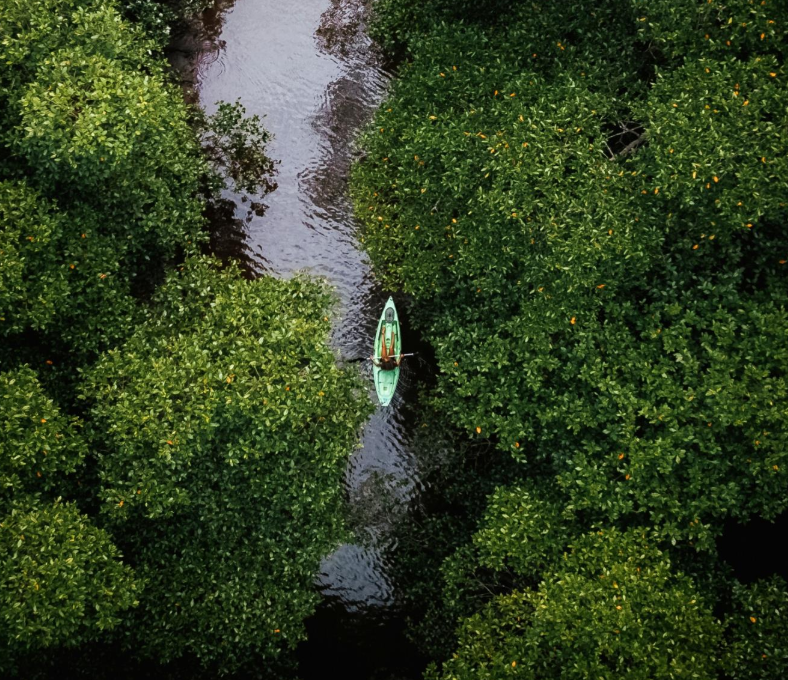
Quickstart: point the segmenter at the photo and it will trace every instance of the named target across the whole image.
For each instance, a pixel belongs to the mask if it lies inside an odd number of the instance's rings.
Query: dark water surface
[[[377,320],[388,293],[380,288],[360,247],[348,191],[348,176],[355,138],[383,98],[390,77],[364,31],[364,0],[300,0],[284,3],[273,0],[240,0],[217,5],[219,11],[206,14],[208,39],[195,63],[194,84],[201,104],[209,115],[215,111],[217,101],[241,101],[249,114],[259,114],[275,137],[267,150],[278,161],[277,189],[263,200],[267,207],[261,217],[249,209],[250,199],[229,192],[224,196],[237,204],[236,216],[244,226],[246,251],[257,269],[283,277],[302,271],[327,279],[339,298],[332,342],[344,359],[358,359],[370,353]],[[336,670],[342,678],[419,677],[422,662],[404,640],[395,590],[388,569],[387,555],[393,547],[392,531],[419,489],[417,459],[408,444],[410,424],[403,405],[414,397],[415,377],[424,371],[424,364],[412,359],[401,375],[397,397],[390,408],[378,409],[364,429],[361,448],[350,458],[345,482],[357,541],[342,546],[322,563],[318,585],[327,601],[308,626],[311,640],[300,648],[301,677],[317,677]],[[403,335],[404,351],[413,351],[416,338],[409,336],[405,317]]]

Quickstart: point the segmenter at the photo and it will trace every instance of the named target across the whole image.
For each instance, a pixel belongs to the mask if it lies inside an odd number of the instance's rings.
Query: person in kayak
[[[385,326],[381,328],[381,355],[379,363],[374,356],[369,357],[377,367],[387,371],[396,369],[400,365],[402,358],[402,353],[396,359],[394,358],[396,335],[396,331],[393,330],[389,349],[387,349],[385,339]]]

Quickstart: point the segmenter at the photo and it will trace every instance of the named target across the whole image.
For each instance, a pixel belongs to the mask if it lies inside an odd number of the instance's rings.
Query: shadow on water
[[[165,50],[165,55],[171,66],[173,72],[182,87],[186,101],[191,104],[199,104],[199,94],[196,87],[200,69],[218,58],[225,44],[220,38],[224,23],[225,14],[234,6],[236,0],[215,0],[213,4],[197,17],[181,20],[172,30],[171,39]]]
[[[348,524],[354,535],[354,543],[346,544],[323,561],[317,584],[325,598],[315,615],[307,622],[308,640],[298,648],[299,677],[308,680],[323,678],[327,667],[342,668],[342,677],[347,680],[414,680],[421,677],[427,660],[406,637],[405,604],[401,601],[393,573],[401,527],[406,522],[423,489],[418,447],[413,435],[419,421],[419,397],[433,381],[431,348],[412,332],[406,305],[399,304],[404,345],[417,356],[405,360],[396,396],[389,408],[377,408],[362,434],[362,447],[350,458],[345,485],[348,502]],[[358,359],[371,384],[371,364],[367,359],[377,327],[377,317],[388,295],[382,291],[366,300],[369,309],[359,342],[346,346],[353,359]]]
[[[368,612],[355,616],[346,614],[342,603],[329,600],[320,607],[315,615],[307,623],[309,641],[298,650],[299,666],[299,677],[308,680],[326,677],[327,669],[333,669],[345,680],[407,680],[420,677],[427,662],[407,641],[404,634],[404,619],[388,615],[377,619]]]
[[[209,226],[209,240],[206,246],[206,251],[222,260],[232,259],[239,263],[246,276],[252,278],[262,275],[270,269],[270,265],[264,257],[253,254],[247,242],[248,235],[247,226],[252,214],[263,216],[265,205],[244,202],[239,205],[234,201],[223,197],[206,202],[204,214]]]

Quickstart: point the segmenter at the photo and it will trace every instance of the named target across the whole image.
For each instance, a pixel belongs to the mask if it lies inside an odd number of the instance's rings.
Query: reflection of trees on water
[[[227,12],[233,8],[236,0],[217,0],[199,15],[183,20],[172,29],[172,38],[166,50],[166,55],[173,73],[180,85],[187,103],[196,107],[200,105],[199,94],[200,77],[205,68],[218,60],[227,43],[220,38],[225,22]],[[245,195],[239,200],[214,195],[206,189],[206,201],[204,214],[207,222],[209,237],[206,250],[221,259],[234,259],[239,263],[248,277],[253,278],[267,271],[267,261],[259,253],[254,255],[248,244],[248,225],[255,216],[262,217],[267,207],[261,200],[263,196],[276,188],[276,183],[270,179],[262,183],[257,194],[251,198]],[[196,127],[200,127],[201,115],[195,115]],[[276,172],[271,162],[271,178]]]
[[[331,214],[336,213],[349,216],[351,212],[347,193],[350,167],[352,162],[352,145],[359,131],[370,119],[379,102],[385,86],[385,76],[381,73],[372,72],[369,65],[356,65],[329,85],[324,96],[324,103],[311,122],[312,127],[322,138],[320,157],[315,164],[303,173],[301,178],[303,187],[312,202],[319,208]]]
[[[341,57],[346,57],[370,50],[371,42],[367,34],[367,27],[372,5],[372,0],[331,0],[331,6],[323,13],[316,35],[320,49],[326,53]]]
[[[216,61],[226,43],[220,39],[226,13],[235,5],[235,0],[215,0],[213,5],[200,14],[182,21],[172,29],[172,37],[165,53],[173,71],[181,85],[187,103],[195,105],[199,104],[198,87],[200,74],[203,67]]]
[[[352,214],[347,193],[349,174],[352,160],[351,149],[358,132],[369,121],[383,96],[389,77],[382,67],[383,59],[365,31],[371,6],[370,0],[332,0],[331,5],[322,15],[316,38],[321,51],[338,59],[342,66],[342,75],[327,87],[323,97],[323,104],[310,122],[316,134],[323,139],[319,161],[301,175],[302,186],[312,202],[332,219],[347,221]]]
[[[262,216],[265,211],[266,205],[243,198],[240,206],[232,199],[223,197],[212,199],[206,203],[205,212],[209,233],[209,239],[206,251],[222,260],[233,259],[239,263],[245,275],[251,279],[269,271],[268,262],[259,252],[255,254],[249,246],[247,225],[255,215]]]
[[[358,133],[372,117],[383,96],[390,77],[382,67],[383,58],[366,33],[366,25],[371,4],[370,0],[331,0],[329,8],[322,14],[315,36],[316,43],[321,52],[335,61],[340,67],[339,75],[324,90],[318,110],[311,116],[310,125],[318,141],[316,157],[299,175],[300,192],[315,208],[314,213],[323,228],[338,231],[357,248],[356,226],[348,190],[349,174],[353,157],[353,146]],[[369,319],[370,328],[360,332],[358,326],[341,327],[336,330],[334,339],[349,356],[363,356],[367,349],[367,341],[374,331],[377,315],[385,298],[375,294],[374,274],[369,270],[362,284],[350,292],[349,307],[357,312],[357,319]]]

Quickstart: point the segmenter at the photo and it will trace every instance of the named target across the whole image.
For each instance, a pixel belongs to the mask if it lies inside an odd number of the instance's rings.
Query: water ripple
[[[347,192],[352,146],[360,128],[368,121],[384,95],[389,77],[354,18],[361,4],[345,0],[303,0],[288,4],[286,13],[275,0],[240,0],[227,15],[222,37],[225,45],[200,64],[200,99],[210,114],[217,101],[241,99],[248,112],[265,116],[265,124],[274,136],[268,152],[279,160],[276,190],[265,198],[267,209],[261,217],[250,213],[245,226],[251,257],[265,258],[265,270],[284,277],[302,270],[324,278],[335,288],[340,304],[331,340],[345,358],[358,360],[371,352],[379,314],[388,295],[380,288],[357,241],[357,226]],[[402,370],[400,390],[390,408],[378,409],[364,429],[361,448],[349,459],[345,483],[356,542],[345,544],[323,562],[318,584],[322,591],[350,611],[391,606],[395,599],[385,563],[394,525],[403,518],[409,504],[420,489],[417,460],[408,445],[409,418],[406,405],[414,390],[413,368],[406,364]],[[330,24],[339,16],[346,24]],[[407,347],[408,336],[405,326],[403,341]]]

